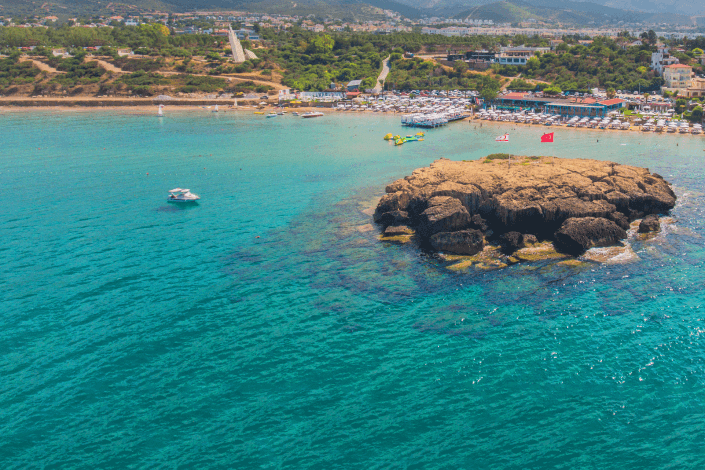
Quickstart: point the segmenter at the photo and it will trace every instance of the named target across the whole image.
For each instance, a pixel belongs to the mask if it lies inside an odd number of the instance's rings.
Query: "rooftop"
[[[600,101],[599,104],[607,106],[609,106],[622,103],[624,102],[624,100],[617,98],[613,98],[615,99],[611,99],[604,101]]]

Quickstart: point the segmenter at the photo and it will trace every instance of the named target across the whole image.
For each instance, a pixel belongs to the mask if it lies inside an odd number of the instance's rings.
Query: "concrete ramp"
[[[255,53],[249,50],[245,50],[245,55],[247,59],[255,59],[259,58],[255,55]]]
[[[243,63],[247,58],[240,42],[233,30],[230,26],[228,35],[233,57],[235,63]]]

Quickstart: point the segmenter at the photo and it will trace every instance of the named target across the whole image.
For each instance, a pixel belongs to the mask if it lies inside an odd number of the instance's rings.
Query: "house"
[[[125,26],[137,26],[138,24],[138,22],[134,20],[130,19],[129,19],[124,22]]]
[[[347,85],[347,90],[348,92],[352,92],[359,91],[359,90],[361,86],[362,80],[351,80]]]
[[[664,79],[665,83],[661,91],[678,92],[679,96],[684,96],[689,98],[696,97],[701,97],[705,96],[705,79],[696,77],[692,70],[692,67],[682,64],[675,64],[664,67]]]
[[[693,77],[692,67],[682,64],[673,64],[664,67],[663,77],[665,82],[664,87],[670,89],[688,89],[692,84],[692,75]]]
[[[652,53],[652,60],[651,67],[658,75],[662,75],[665,67],[671,65],[678,64],[680,60],[670,55],[669,48],[664,45],[657,45],[657,52]]]
[[[253,30],[245,29],[241,29],[239,30],[235,30],[233,31],[238,39],[241,40],[249,39],[250,40],[259,40],[260,38],[258,34]]]
[[[549,41],[550,50],[555,51],[559,45],[564,43],[564,41],[559,39],[554,39]]]
[[[497,57],[498,62],[503,65],[526,65],[528,60],[533,57],[538,53],[546,53],[550,51],[550,48],[537,48],[525,47],[510,48],[502,48],[502,49]]]
[[[481,50],[479,51],[468,51],[465,55],[465,59],[469,61],[480,62],[495,62],[496,58],[496,54],[493,52],[485,50]]]

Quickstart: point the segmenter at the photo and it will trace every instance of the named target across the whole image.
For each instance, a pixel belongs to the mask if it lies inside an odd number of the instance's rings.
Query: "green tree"
[[[702,122],[703,116],[703,108],[700,106],[696,106],[691,113],[691,121],[696,122]]]
[[[658,38],[656,33],[652,30],[649,30],[647,34],[649,43],[653,46],[654,44],[655,46],[658,41]]]
[[[611,87],[607,89],[606,93],[608,98],[612,99],[613,98],[616,96],[616,90],[613,88]]]
[[[498,93],[498,88],[490,87],[486,87],[480,92],[480,96],[486,101],[491,101],[495,99],[497,97]]]
[[[684,112],[687,108],[687,101],[684,99],[677,99],[676,101],[675,112],[679,114]]]
[[[453,67],[455,72],[459,74],[462,74],[468,71],[469,67],[467,63],[462,60],[458,60],[454,62]]]

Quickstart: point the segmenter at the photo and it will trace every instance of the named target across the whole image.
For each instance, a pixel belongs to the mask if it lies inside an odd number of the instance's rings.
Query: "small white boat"
[[[273,118],[277,117],[277,114],[275,113],[270,113],[265,116],[268,118]]]
[[[163,104],[160,104],[158,108],[157,118],[158,117],[162,117],[164,116],[163,111]]]
[[[292,115],[294,116],[298,116],[301,115],[297,112],[293,112]]]
[[[307,112],[302,115],[303,118],[312,118],[324,116],[324,114],[320,112]]]
[[[195,202],[201,198],[198,195],[191,193],[189,189],[176,188],[169,191],[170,194],[168,198],[168,202]]]
[[[219,112],[218,105],[215,105],[214,110],[211,112],[216,113],[218,113]]]

